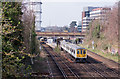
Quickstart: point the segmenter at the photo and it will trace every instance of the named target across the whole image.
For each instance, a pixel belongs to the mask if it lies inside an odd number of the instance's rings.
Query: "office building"
[[[93,9],[90,13],[90,17],[93,19],[106,20],[105,16],[107,12],[110,12],[111,8],[95,8],[97,9]]]
[[[101,21],[102,22],[104,22],[106,20],[106,16],[105,18],[107,12],[110,12],[111,8],[95,7],[86,7],[83,9],[82,16],[82,32],[86,32],[87,28],[88,28],[89,24],[92,20],[96,20],[97,19]]]
[[[82,22],[80,21],[77,27],[77,31],[80,32],[82,32]]]
[[[90,13],[93,9],[97,8],[99,7],[93,7],[87,6],[89,7],[85,7],[83,8],[82,17],[82,32],[86,32],[87,27],[89,26],[89,22],[91,22]]]

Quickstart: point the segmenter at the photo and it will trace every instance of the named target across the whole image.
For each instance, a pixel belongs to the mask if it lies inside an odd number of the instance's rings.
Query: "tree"
[[[22,54],[24,49],[22,46],[23,42],[23,35],[22,37],[23,30],[21,18],[21,16],[23,13],[21,11],[21,3],[13,2],[2,2],[2,10],[3,8],[2,13],[3,11],[2,16],[2,61],[3,65],[2,63],[3,72],[2,70],[3,77],[14,76],[18,76],[22,73],[25,73],[23,72],[24,68],[24,64],[21,62],[24,58],[25,56],[26,55]]]
[[[118,12],[119,14],[118,9],[118,3],[116,3],[112,8],[112,10],[110,12],[106,13],[107,20],[106,20],[104,25],[105,27],[103,28],[105,28],[104,32],[105,30],[105,36],[109,39],[107,40],[114,41],[112,40],[117,41],[118,41],[118,39],[114,39],[114,38],[118,38],[118,21],[119,23],[118,18]],[[112,37],[111,38],[111,36],[112,36]]]
[[[68,32],[69,30],[68,26],[63,26],[62,29],[63,32]]]
[[[23,46],[26,47],[25,53],[26,52],[27,53],[31,53],[31,47],[30,47],[32,39],[31,41],[32,33],[32,31],[34,23],[34,19],[35,15],[34,17],[33,12],[32,10],[27,10],[26,7],[23,7],[24,12],[22,16],[23,24],[24,29],[22,30],[24,30],[23,35],[24,39],[24,43]]]
[[[77,22],[76,21],[72,21],[70,24],[70,32],[75,32],[75,27],[77,24],[76,25]]]
[[[34,53],[38,50],[35,48],[39,47],[37,45],[36,39],[35,26],[35,18],[32,11],[24,10],[22,13],[22,4],[19,2],[3,2],[2,5],[3,10],[2,19],[2,51],[2,66],[3,70],[2,72],[3,78],[6,77],[12,76],[13,77],[21,77],[21,75],[26,75],[28,76],[30,72],[31,66],[30,67],[31,63],[30,58],[31,57],[35,56],[32,54]],[[24,9],[26,9],[25,6]],[[25,74],[26,73],[28,74]]]
[[[119,23],[118,16],[119,12],[118,11],[118,3],[116,3],[112,8],[111,10],[107,11],[106,12],[106,13],[103,20],[93,20],[89,25],[89,30],[86,36],[85,42],[87,45],[88,43],[90,47],[91,46],[90,43],[90,41],[94,40],[96,44],[98,49],[105,50],[105,52],[111,52],[112,48],[115,49],[116,53],[115,51],[116,54],[118,50],[118,34],[119,36],[118,31],[118,21]]]

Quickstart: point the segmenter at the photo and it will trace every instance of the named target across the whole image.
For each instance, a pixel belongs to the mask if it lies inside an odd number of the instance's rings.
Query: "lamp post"
[[[76,44],[75,36],[77,25],[73,26],[75,27],[74,30],[74,40]]]
[[[94,50],[94,41],[92,41],[92,47]]]

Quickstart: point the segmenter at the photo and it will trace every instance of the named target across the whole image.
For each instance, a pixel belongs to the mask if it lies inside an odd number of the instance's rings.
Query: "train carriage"
[[[87,50],[86,49],[81,47],[74,44],[69,43],[64,41],[61,41],[60,44],[61,49],[65,50],[66,51],[70,54],[75,58],[76,62],[78,61],[82,61],[86,60],[87,56]]]

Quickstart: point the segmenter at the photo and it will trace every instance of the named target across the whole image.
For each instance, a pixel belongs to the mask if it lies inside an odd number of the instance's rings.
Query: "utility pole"
[[[92,47],[94,51],[94,41],[92,41]]]

